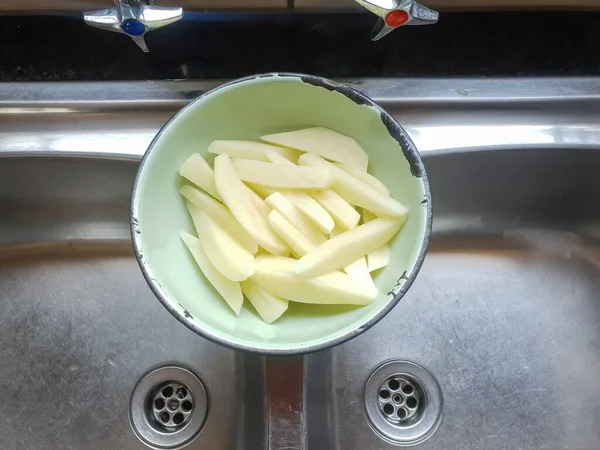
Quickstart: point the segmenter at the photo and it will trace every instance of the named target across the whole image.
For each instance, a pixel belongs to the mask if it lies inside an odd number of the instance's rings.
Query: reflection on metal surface
[[[156,301],[139,272],[129,242],[129,198],[138,160],[155,132],[179,108],[217,83],[143,83],[3,84],[0,88],[0,304],[0,379],[4,396],[0,408],[6,423],[0,435],[5,448],[145,449],[128,425],[127,402],[135,383],[151,368],[168,362],[190,368],[201,377],[210,393],[210,415],[190,449],[264,449],[269,442],[325,450],[390,450],[397,448],[372,430],[363,411],[362,394],[366,378],[385,360],[401,358],[416,360],[434,373],[443,390],[445,417],[437,432],[418,448],[430,449],[525,448],[597,448],[600,358],[600,216],[596,206],[600,193],[600,126],[596,121],[600,105],[600,79],[459,80],[355,80],[350,83],[375,99],[403,123],[422,151],[431,184],[434,213],[434,238],[420,276],[402,302],[373,329],[341,346],[305,357],[304,364],[281,360],[282,366],[264,365],[261,356],[239,354],[212,344],[183,327]]]
[[[546,9],[565,10],[591,10],[600,8],[600,3],[596,0],[422,0],[421,3],[425,6],[440,11],[479,11],[502,10],[523,10],[527,9],[532,10]],[[356,11],[360,9],[356,3],[346,0],[294,0],[294,6],[295,10],[332,12],[339,11]]]
[[[479,80],[469,79],[437,80],[392,80],[380,79],[348,80],[349,84],[365,93],[378,102],[402,123],[421,152],[449,149],[507,148],[513,145],[548,148],[570,146],[581,148],[596,147],[600,141],[600,126],[595,116],[600,100],[600,80],[592,78]],[[98,83],[0,83],[0,154],[26,155],[65,154],[87,156],[91,155],[137,160],[143,153],[156,132],[174,113],[191,99],[217,86],[218,82],[130,82]]]

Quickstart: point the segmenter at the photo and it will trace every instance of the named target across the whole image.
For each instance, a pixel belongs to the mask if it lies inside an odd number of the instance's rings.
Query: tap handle
[[[154,2],[143,2],[140,0],[115,0],[116,7],[103,10],[92,11],[84,13],[84,21],[91,26],[109,31],[121,33],[130,36],[135,43],[145,52],[149,51],[144,38],[146,33],[178,21],[183,17],[183,10],[179,7],[160,7],[154,6]]]
[[[379,17],[373,29],[371,35],[372,40],[375,41],[380,39],[388,34],[396,28],[405,25],[424,25],[433,24],[438,21],[439,13],[424,6],[413,0],[354,0],[359,4]]]

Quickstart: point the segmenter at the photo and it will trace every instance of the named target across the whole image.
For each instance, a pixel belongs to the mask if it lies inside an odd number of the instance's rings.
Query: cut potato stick
[[[330,160],[355,166],[366,172],[368,165],[368,156],[361,147],[354,139],[323,127],[316,127],[301,130],[262,136],[261,140],[273,144],[315,154]]]
[[[271,210],[265,203],[261,197],[249,187],[244,185],[246,189],[245,190],[248,196],[251,203],[255,207],[259,214],[266,218]]]
[[[231,281],[242,281],[247,279],[254,274],[254,256],[236,240],[226,232],[204,212],[200,212],[199,222],[197,226],[201,245],[206,255],[215,268]]]
[[[377,215],[402,216],[408,214],[408,209],[398,201],[389,196],[384,195],[380,193],[367,184],[346,172],[333,164],[314,154],[306,153],[299,158],[299,164],[305,166],[311,166],[329,168],[335,176],[336,180],[331,189],[337,193],[350,204],[366,208]]]
[[[300,155],[299,151],[295,159],[285,157],[284,155],[278,152],[267,150],[265,153],[267,160],[271,162],[276,164],[287,165],[291,166],[296,165],[293,161],[297,162]],[[292,151],[294,150],[289,150]]]
[[[260,142],[241,140],[214,140],[208,148],[208,152],[215,154],[227,154],[232,158],[240,158],[253,160],[268,161],[266,154],[267,151],[277,154],[284,158],[297,161],[298,157],[300,156],[300,152],[288,148],[284,148]]]
[[[383,246],[375,251],[370,253],[366,256],[369,273],[388,265],[390,260],[390,248],[388,243]]]
[[[345,267],[360,258],[378,249],[388,242],[400,229],[404,223],[404,218],[395,218],[381,217],[338,235],[325,242],[308,253],[299,260],[295,270],[297,274],[309,277],[321,275]]]
[[[199,239],[185,232],[181,231],[180,236],[194,258],[200,269],[206,278],[222,297],[235,313],[238,316],[243,304],[243,296],[240,283],[231,281],[221,274],[212,264],[208,259],[200,243]]]
[[[291,166],[276,164],[269,162],[257,161],[245,159],[233,159],[232,163],[241,180],[260,185],[281,188],[306,189],[321,189],[329,187],[333,184],[334,178],[329,168],[321,167],[309,167]]]
[[[336,167],[337,166],[351,175],[357,178],[370,186],[381,194],[389,196],[390,192],[388,188],[378,179],[372,175],[367,172],[350,165],[341,163],[335,163]]]
[[[258,285],[253,280],[246,280],[241,283],[242,291],[256,310],[265,323],[270,324],[276,320],[288,309],[289,301],[275,296],[266,291]]]
[[[330,189],[325,189],[327,190],[319,191],[312,195],[317,202],[324,207],[334,220],[337,225],[344,230],[348,230],[356,227],[360,219],[360,215],[352,206],[336,193]]]
[[[237,220],[248,232],[256,241],[258,244],[271,253],[277,255],[289,255],[289,249],[273,231],[268,223],[267,219],[259,213],[256,207],[249,200],[248,188],[242,182],[239,178],[234,168],[228,155],[222,154],[215,158],[215,184],[219,193],[225,204]]]
[[[334,221],[330,214],[313,198],[307,193],[295,191],[281,191],[282,195],[297,207],[305,216],[311,220],[322,233],[329,234],[335,225]]]
[[[287,243],[297,257],[301,257],[316,247],[289,221],[277,210],[273,210],[269,215],[269,223],[274,231],[281,237],[283,241]]]
[[[256,261],[256,270],[252,280],[272,294],[296,302],[318,304],[343,304],[364,305],[372,303],[378,295],[378,291],[373,283],[367,284],[341,272],[332,272],[321,276],[310,278],[298,275],[293,272],[298,261],[290,258],[270,256],[260,256]]]
[[[179,171],[180,175],[198,186],[218,200],[222,200],[216,188],[214,180],[214,171],[201,155],[196,153],[191,156],[180,166]]]
[[[366,258],[363,256],[352,263],[344,267],[344,272],[353,277],[365,283],[373,283],[370,273],[368,269],[367,262]]]
[[[328,234],[334,226],[334,222],[330,214],[317,202],[308,194],[304,192],[294,191],[279,191],[274,188],[257,185],[250,186],[262,197],[266,198],[276,192],[279,192],[309,219],[313,222],[322,233]],[[295,164],[280,154],[268,150],[266,153],[268,159],[275,164],[294,166]],[[287,215],[281,211],[284,216]],[[288,217],[289,220],[293,221]]]
[[[248,188],[259,196],[260,198],[265,199],[270,195],[276,192],[279,192],[277,188],[268,187],[255,184],[251,183],[245,183],[248,187]]]
[[[203,211],[223,228],[228,233],[235,238],[248,250],[255,255],[257,251],[258,246],[255,239],[243,228],[227,208],[223,204],[201,191],[190,186],[186,185],[179,190],[180,194],[192,204],[192,208],[187,207],[195,223],[199,217],[199,213]]]
[[[281,193],[275,192],[265,199],[266,204],[279,212],[284,217],[315,246],[325,242],[326,238],[309,219],[302,214],[298,208]]]

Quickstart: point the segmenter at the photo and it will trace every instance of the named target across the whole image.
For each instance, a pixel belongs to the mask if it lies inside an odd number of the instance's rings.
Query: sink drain
[[[208,409],[208,400],[206,391],[202,383],[191,371],[175,366],[165,366],[151,371],[139,380],[133,391],[130,401],[130,420],[133,430],[140,440],[150,447],[160,449],[174,449],[183,447],[193,440],[200,432],[205,420]]]
[[[396,445],[409,446],[421,443],[430,437],[437,429],[441,421],[443,412],[443,399],[440,387],[434,377],[423,367],[411,361],[403,360],[392,360],[384,363],[373,371],[366,382],[364,392],[365,411],[370,425],[382,438]]]

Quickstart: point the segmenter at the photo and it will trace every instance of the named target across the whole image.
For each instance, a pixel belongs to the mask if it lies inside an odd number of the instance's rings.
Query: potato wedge
[[[238,158],[264,161],[268,161],[266,154],[267,151],[277,154],[284,158],[297,161],[300,154],[300,152],[288,148],[284,148],[260,142],[241,140],[214,140],[208,148],[208,152],[215,154],[227,154],[232,158]]]
[[[365,283],[373,283],[368,267],[366,257],[363,256],[352,263],[344,267],[344,272],[353,277]]]
[[[322,189],[330,186],[334,183],[334,178],[329,168],[310,166],[312,167],[289,166],[267,162],[244,159],[233,159],[232,163],[241,180],[252,183],[265,186],[281,188],[306,189]]]
[[[369,185],[374,189],[380,193],[389,197],[390,193],[389,189],[380,181],[380,180],[369,173],[358,168],[347,164],[339,163],[335,163],[336,167],[337,166],[351,175]]]
[[[214,171],[202,156],[196,153],[192,155],[180,166],[179,171],[180,175],[198,186],[221,202],[221,198],[216,188],[214,180]]]
[[[187,207],[195,223],[201,211],[203,211],[216,222],[229,234],[236,239],[249,251],[254,254],[257,252],[258,246],[256,241],[239,223],[227,208],[221,203],[203,192],[188,185],[184,185],[179,191],[182,196],[192,203],[193,208]]]
[[[270,324],[282,316],[284,312],[288,309],[289,301],[275,296],[265,290],[251,280],[246,280],[241,283],[241,287],[243,292],[265,323]]]
[[[283,241],[287,243],[297,257],[301,257],[316,247],[289,221],[277,210],[272,210],[268,218],[272,228]]]
[[[314,154],[306,153],[299,158],[299,164],[303,166],[311,166],[329,168],[334,173],[336,181],[331,189],[337,193],[349,203],[353,205],[366,208],[377,215],[384,215],[401,217],[408,213],[408,209],[401,203],[389,196],[384,195],[380,193],[367,184],[346,172],[333,164]]]
[[[289,255],[289,247],[274,233],[265,217],[258,212],[257,208],[250,200],[250,194],[248,194],[248,189],[239,178],[234,168],[228,155],[222,154],[215,158],[215,184],[217,189],[225,204],[237,220],[248,232],[256,241],[262,247],[274,255]]]
[[[265,290],[276,296],[300,303],[325,304],[339,304],[366,305],[372,303],[378,295],[378,291],[373,283],[367,284],[341,272],[333,272],[320,276],[311,278],[298,275],[294,272],[298,260],[290,258],[271,256],[261,256],[256,259],[256,270],[252,279]]]
[[[182,240],[188,248],[205,277],[223,298],[236,315],[239,315],[243,304],[243,296],[241,287],[239,282],[235,282],[228,279],[224,276],[210,263],[200,243],[199,239],[181,230],[180,235]]]
[[[197,226],[199,235],[199,240],[206,255],[214,267],[226,277],[232,281],[242,281],[247,279],[254,274],[254,255],[247,250],[235,239],[226,232],[213,220],[205,212],[200,212],[199,222]]]
[[[330,214],[313,198],[307,193],[296,191],[282,191],[282,195],[297,207],[305,216],[311,220],[322,233],[329,234],[335,225],[334,221]]]
[[[326,128],[318,127],[300,130],[263,136],[262,135],[261,140],[273,144],[315,154],[330,160],[355,166],[366,172],[368,165],[368,157],[362,148],[354,139]]]
[[[273,163],[278,164],[291,166],[296,165],[295,162],[297,162],[300,155],[300,151],[295,159],[291,158],[288,158],[282,154],[278,152],[267,150],[265,153],[267,160]]]
[[[310,220],[302,214],[298,208],[281,193],[275,192],[265,199],[265,203],[272,208],[278,211],[284,217],[315,246],[325,242],[326,238]]]
[[[372,221],[333,237],[305,255],[299,260],[295,270],[297,274],[309,277],[322,275],[345,267],[360,258],[380,248],[390,240],[401,228],[405,221],[405,217],[399,218],[380,217]]]
[[[388,265],[390,261],[390,248],[388,243],[383,246],[375,251],[370,253],[366,256],[369,273]]]
[[[353,207],[340,196],[330,189],[319,191],[311,196],[330,214],[337,226],[344,230],[348,230],[356,227],[360,219],[360,215],[354,207]]]

